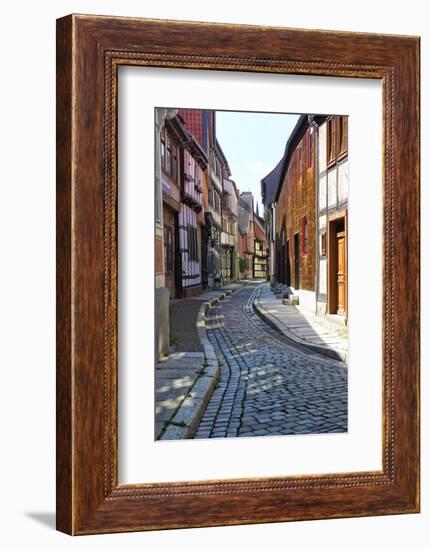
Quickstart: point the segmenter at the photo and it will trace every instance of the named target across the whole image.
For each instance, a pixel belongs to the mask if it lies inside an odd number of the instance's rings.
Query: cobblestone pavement
[[[207,290],[202,294],[188,298],[173,300],[170,303],[170,321],[171,351],[175,353],[180,352],[204,352],[203,347],[198,334],[196,323],[196,319],[199,311],[202,304],[236,289],[241,285],[237,283],[232,283],[214,290]]]
[[[202,438],[347,432],[347,367],[341,362],[326,358],[290,345],[285,338],[257,316],[253,308],[253,301],[257,288],[257,284],[249,284],[218,305],[209,310],[208,335],[221,365],[221,376],[196,432],[195,438]]]
[[[174,352],[203,352],[203,348],[198,336],[196,325],[196,318],[202,303],[205,302],[205,297],[200,300],[186,299],[173,301],[170,305],[170,324],[171,350]]]

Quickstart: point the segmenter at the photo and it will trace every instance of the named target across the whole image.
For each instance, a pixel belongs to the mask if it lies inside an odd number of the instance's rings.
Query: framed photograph
[[[57,20],[57,529],[71,535],[409,513],[419,510],[419,37],[81,15],[71,15]]]

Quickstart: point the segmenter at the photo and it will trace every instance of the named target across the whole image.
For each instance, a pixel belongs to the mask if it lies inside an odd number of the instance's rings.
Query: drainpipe
[[[319,280],[320,270],[320,245],[319,238],[320,234],[319,227],[319,159],[319,128],[315,120],[313,115],[308,115],[308,121],[311,128],[315,134],[315,141],[316,145],[315,150],[315,186],[316,208],[316,224],[315,228],[316,244],[316,259],[315,282],[315,313],[317,316],[318,310]]]

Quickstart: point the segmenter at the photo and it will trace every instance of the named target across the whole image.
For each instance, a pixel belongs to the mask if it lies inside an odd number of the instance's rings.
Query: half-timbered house
[[[237,241],[237,231],[238,191],[235,182],[229,178],[223,178],[222,222],[221,245],[221,259],[222,281],[227,282],[238,278],[238,264]]]
[[[209,207],[208,205],[210,181],[210,171],[209,164],[207,161],[206,169],[202,168],[202,164],[200,164],[202,170],[199,175],[201,190],[202,210],[197,212],[198,244],[200,261],[201,285],[203,289],[208,287],[208,281],[209,277],[208,272],[208,246],[210,239],[211,228],[207,222],[206,215]],[[210,111],[206,110],[190,109],[179,109],[178,113],[187,129],[192,135],[194,139],[199,145],[208,160],[210,156],[210,127],[212,115]]]
[[[347,225],[348,201],[348,116],[301,115],[287,142],[283,157],[273,170],[262,180],[262,194],[265,206],[265,216],[268,234],[272,235],[275,229],[274,249],[271,253],[275,280],[289,286],[298,297],[300,305],[320,315],[329,315],[334,320],[346,322],[348,310],[348,272],[347,268],[348,252]]]
[[[167,213],[167,219],[175,228],[175,218],[179,208],[179,202],[178,181],[171,182],[167,172],[171,172],[171,167],[167,168],[166,130],[165,125],[166,121],[176,116],[177,112],[175,109],[158,108],[155,112],[155,177],[154,200],[155,228],[155,318],[157,330],[155,332],[155,354],[157,359],[168,353],[170,340],[169,331],[169,303],[171,291],[166,285],[166,266],[170,249],[165,247],[165,237],[166,233],[163,214]],[[168,270],[168,284],[171,284],[170,274]]]
[[[238,206],[238,253],[241,259],[242,269],[240,274],[242,278],[253,279],[254,267],[255,237],[254,216],[254,204],[252,192],[242,192],[239,197]]]
[[[198,221],[198,217],[202,210],[203,200],[203,189],[204,173],[208,165],[207,157],[197,141],[190,133],[184,145],[183,168],[183,177],[181,193],[181,208],[179,220],[179,242],[182,272],[182,297],[189,296],[202,290],[201,255],[201,229]]]
[[[202,291],[201,254],[201,232],[198,219],[203,207],[203,192],[204,174],[208,165],[208,160],[203,148],[191,132],[186,128],[183,117],[179,113],[174,117],[167,120],[161,134],[161,142],[160,153],[162,172],[163,204],[165,285],[169,289],[171,298],[186,297]]]
[[[258,214],[257,210],[254,216],[254,244],[253,267],[253,279],[262,279],[266,280],[268,275],[268,241],[266,237],[264,223],[264,221]]]
[[[348,313],[348,273],[347,269],[348,253],[347,225],[348,203],[348,180],[349,172],[348,149],[348,116],[329,116],[327,117],[316,117],[316,128],[318,132],[318,232],[319,244],[318,249],[317,290],[317,313],[330,315],[332,319],[346,322]]]
[[[181,266],[178,260],[178,254],[179,242],[178,238],[179,222],[179,216],[181,209],[181,164],[183,133],[176,116],[165,120],[160,135],[160,162],[161,170],[163,235],[164,281],[171,298],[180,297],[181,293]]]

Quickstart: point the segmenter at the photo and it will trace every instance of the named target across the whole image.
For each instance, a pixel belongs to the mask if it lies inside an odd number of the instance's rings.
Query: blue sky
[[[298,115],[262,113],[216,111],[216,130],[217,138],[229,163],[232,175],[240,191],[253,191],[255,202],[259,201],[259,211],[262,216],[263,209],[261,202],[260,180],[273,169],[283,155],[286,142],[298,119]]]

